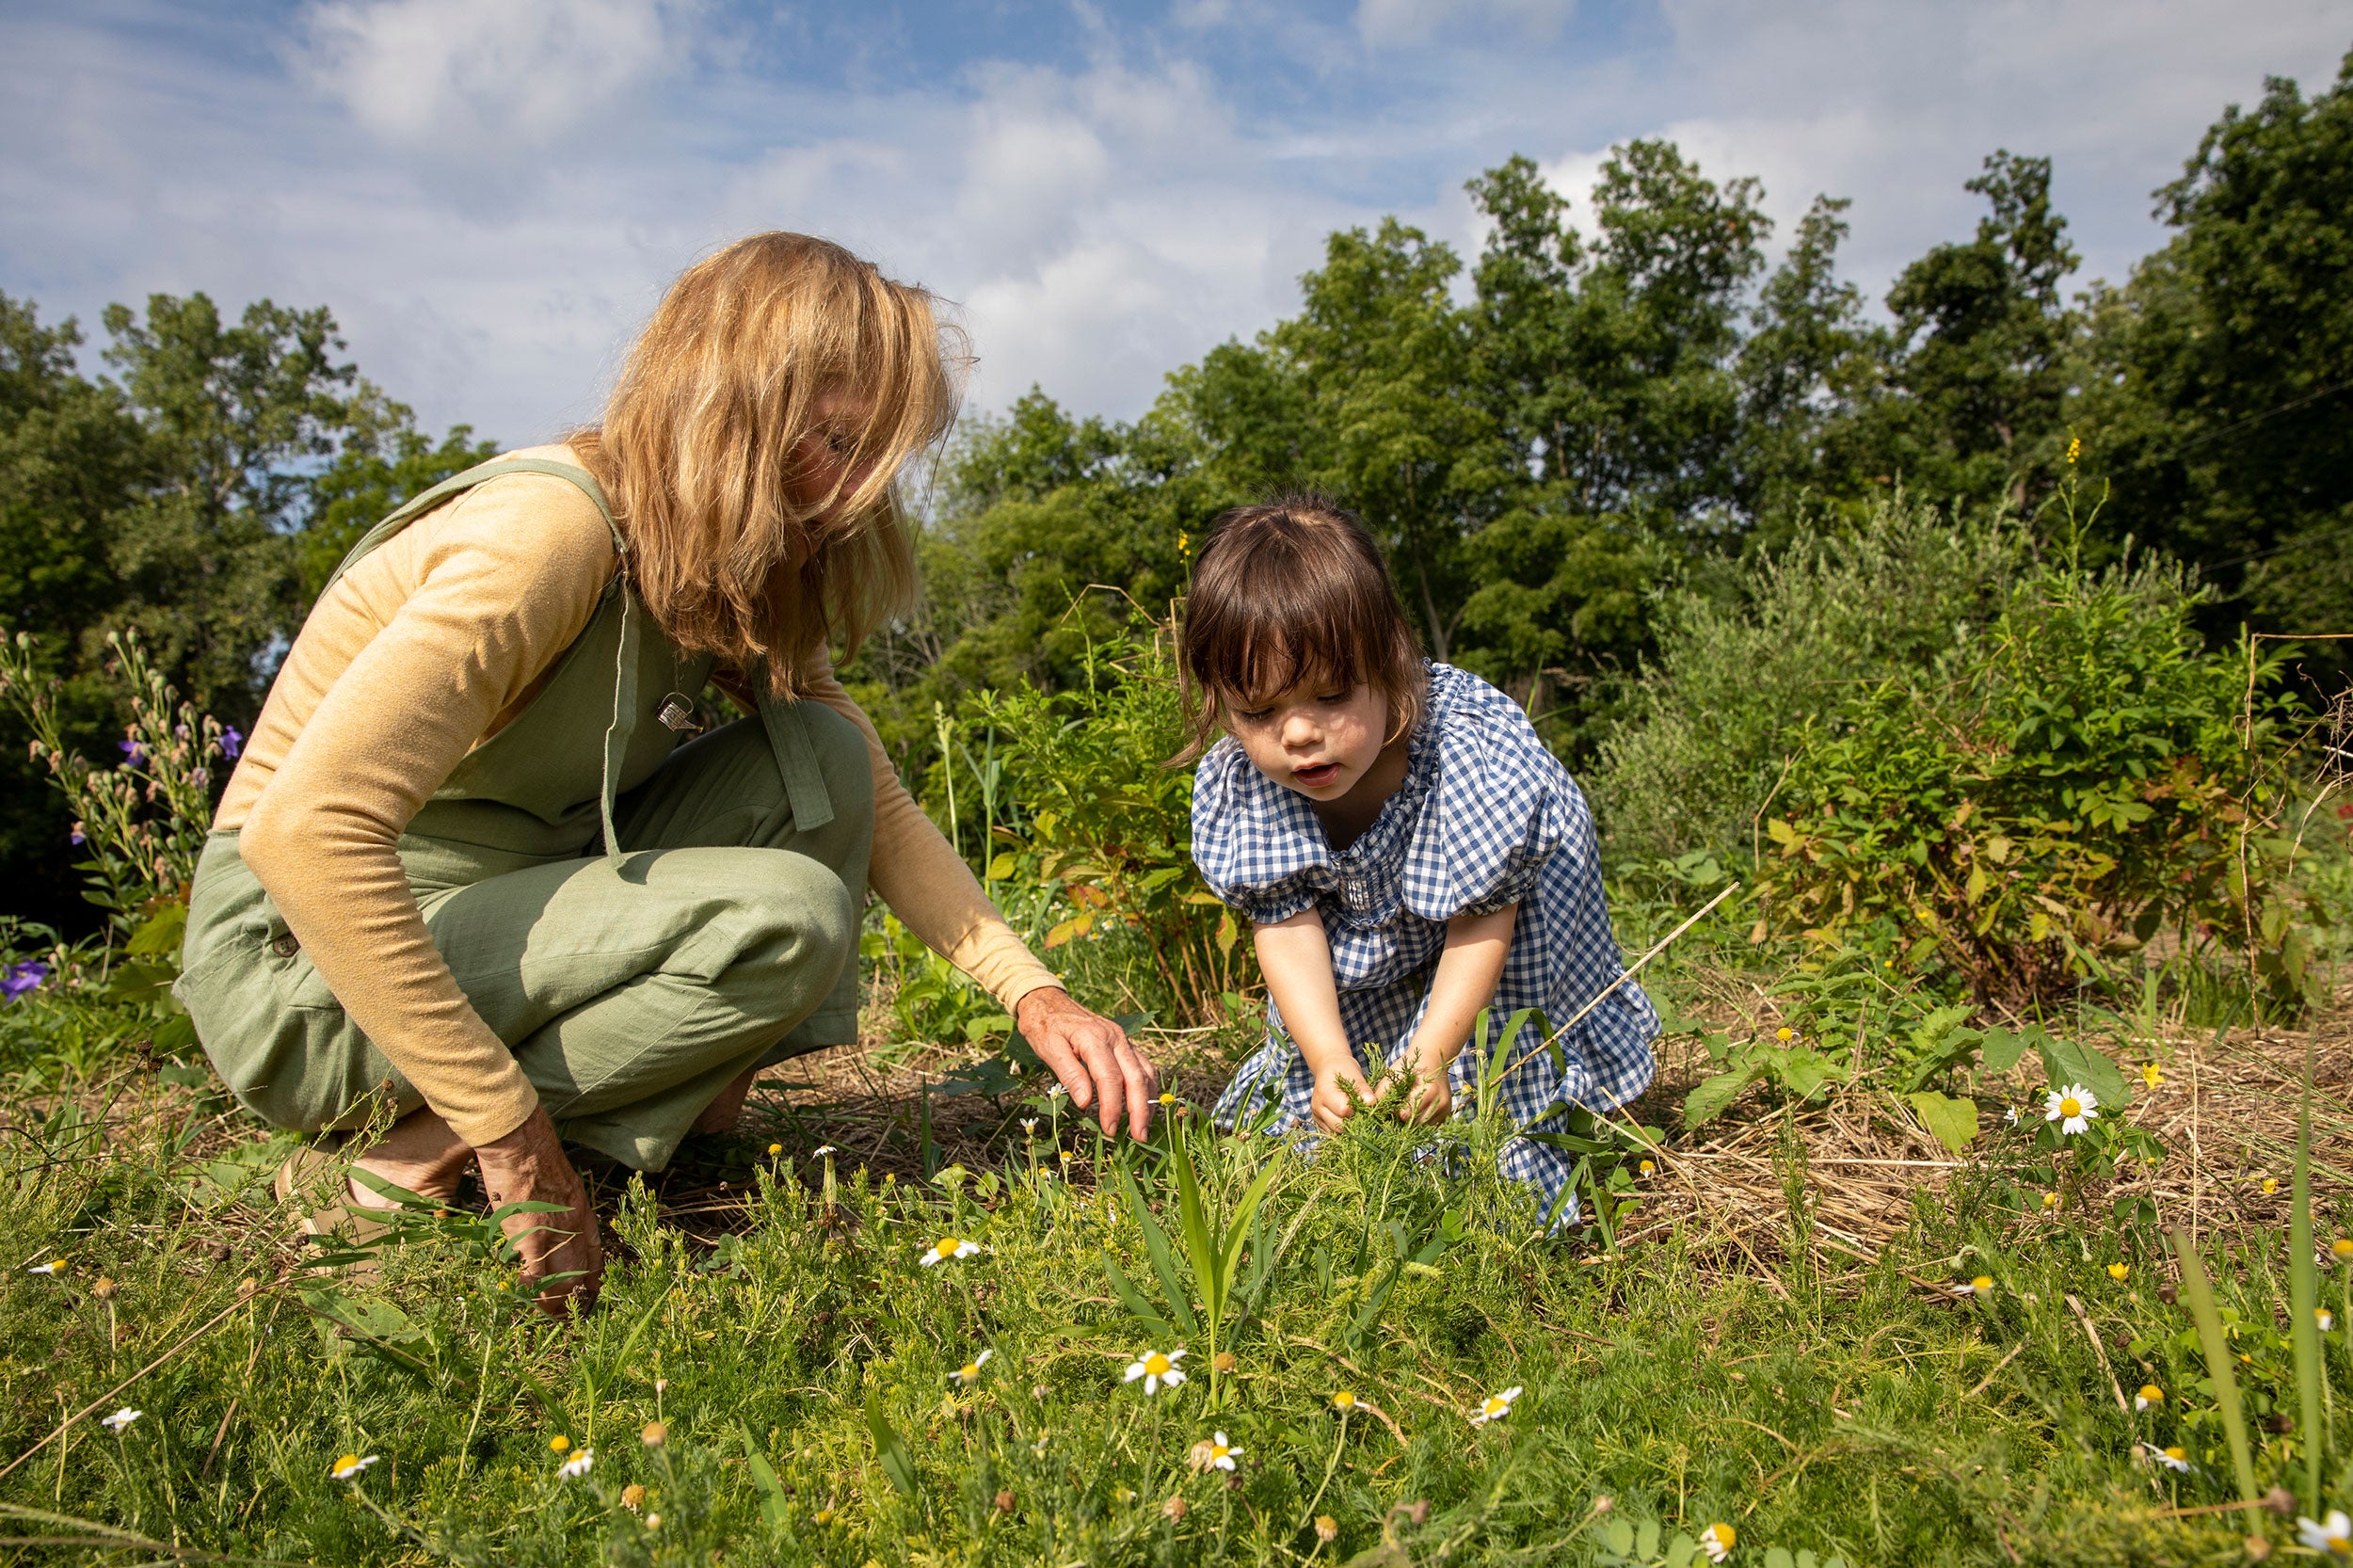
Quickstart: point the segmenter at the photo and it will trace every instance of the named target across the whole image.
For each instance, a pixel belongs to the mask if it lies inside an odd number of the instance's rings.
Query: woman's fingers
[[[1146,1138],[1158,1084],[1157,1071],[1133,1048],[1119,1025],[1081,1006],[1059,989],[1045,988],[1029,993],[1016,1007],[1016,1020],[1024,1036],[1070,1094],[1074,1106],[1082,1111],[1093,1108],[1106,1135],[1116,1136],[1124,1118],[1133,1138]]]
[[[513,1132],[474,1150],[493,1208],[522,1203],[562,1204],[563,1212],[509,1214],[501,1222],[504,1232],[516,1242],[522,1284],[527,1289],[547,1282],[537,1296],[541,1310],[556,1317],[574,1307],[584,1311],[594,1305],[604,1267],[594,1211],[583,1183],[564,1153],[551,1118],[542,1106]]]

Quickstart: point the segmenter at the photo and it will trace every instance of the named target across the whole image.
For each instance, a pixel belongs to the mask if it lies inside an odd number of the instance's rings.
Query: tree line
[[[1973,235],[1936,246],[1900,271],[1876,313],[1838,268],[1848,202],[1817,198],[1776,262],[1756,181],[1710,179],[1669,141],[1629,141],[1602,167],[1585,230],[1528,158],[1514,157],[1467,183],[1489,235],[1471,259],[1399,220],[1332,233],[1290,318],[1173,372],[1153,408],[1131,424],[1079,415],[1034,389],[1002,415],[968,420],[930,477],[921,546],[925,599],[844,672],[918,776],[931,760],[934,707],[983,687],[1082,680],[1089,648],[1132,613],[1165,614],[1203,527],[1235,500],[1310,487],[1344,501],[1375,530],[1430,651],[1513,690],[1572,759],[1588,756],[1622,707],[1673,595],[1736,595],[1743,563],[1853,522],[1889,492],[2032,516],[2071,469],[2108,495],[2086,543],[2093,559],[2163,551],[2203,574],[2208,633],[2353,632],[2353,54],[2330,88],[2311,96],[2276,78],[2251,108],[2228,108],[2153,200],[2169,236],[2121,282],[2081,285],[2046,160],[1997,151],[1969,185],[1984,205]],[[105,312],[104,375],[77,369],[78,328],[0,294],[0,624],[37,634],[93,751],[119,723],[98,658],[105,630],[135,626],[184,692],[233,724],[248,724],[312,596],[358,532],[403,498],[495,450],[461,424],[437,440],[346,361],[329,312],[253,304],[232,324],[202,294]],[[0,728],[0,859],[8,912],[71,921],[74,878],[60,823],[12,729]],[[2313,644],[2315,677],[2342,680],[2344,657]]]

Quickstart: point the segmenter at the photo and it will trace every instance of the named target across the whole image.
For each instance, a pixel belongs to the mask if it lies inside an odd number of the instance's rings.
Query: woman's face
[[[872,416],[872,402],[850,391],[837,390],[820,394],[813,402],[811,424],[795,447],[794,460],[787,487],[792,502],[801,508],[817,508],[828,496],[846,497],[854,494],[870,480],[880,456],[872,456],[854,468],[858,440]]]
[[[1380,758],[1385,743],[1388,716],[1385,694],[1367,682],[1338,690],[1305,682],[1273,697],[1228,703],[1225,716],[1229,728],[1254,765],[1270,778],[1320,803],[1343,799]]]

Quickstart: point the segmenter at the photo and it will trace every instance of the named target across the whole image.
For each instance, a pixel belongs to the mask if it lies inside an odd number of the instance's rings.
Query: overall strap
[[[491,459],[462,472],[415,495],[376,524],[348,552],[321,590],[321,597],[358,561],[442,502],[489,480],[514,473],[537,473],[565,480],[582,490],[595,505],[610,532],[616,553],[626,560],[626,543],[603,490],[592,474],[580,467],[549,459],[513,457]]]
[[[616,784],[630,735],[623,717],[634,714],[637,701],[637,667],[641,651],[641,617],[632,614],[634,596],[628,589],[629,549],[604,492],[593,475],[578,466],[543,458],[507,457],[489,460],[460,472],[414,496],[369,530],[345,556],[321,590],[322,597],[355,563],[435,506],[488,480],[518,473],[537,473],[565,480],[582,490],[596,506],[612,537],[619,568],[608,595],[617,586],[621,600],[621,618],[611,719],[604,735],[600,801],[600,818],[607,858],[616,860],[620,856],[614,819]]]

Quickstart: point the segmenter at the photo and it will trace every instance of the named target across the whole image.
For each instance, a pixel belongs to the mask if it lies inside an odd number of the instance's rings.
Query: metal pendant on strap
[[[706,726],[698,716],[693,699],[675,690],[665,696],[656,715],[660,723],[680,735],[699,734]]]

